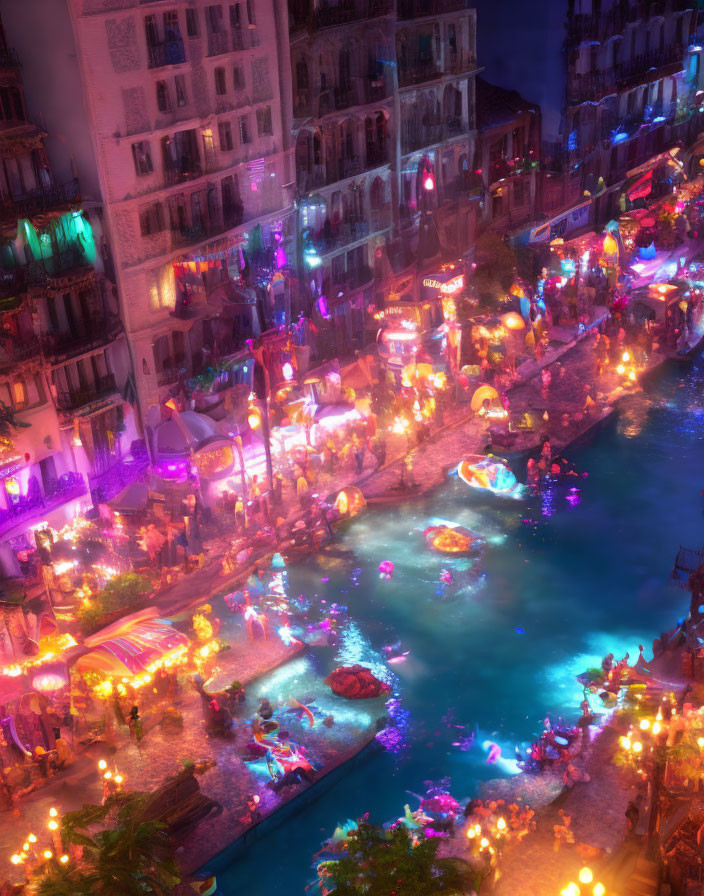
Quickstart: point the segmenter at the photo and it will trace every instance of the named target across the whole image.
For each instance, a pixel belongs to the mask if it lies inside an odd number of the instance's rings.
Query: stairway
[[[658,892],[658,867],[656,863],[639,854],[634,871],[624,887],[623,892],[623,896],[657,896]]]

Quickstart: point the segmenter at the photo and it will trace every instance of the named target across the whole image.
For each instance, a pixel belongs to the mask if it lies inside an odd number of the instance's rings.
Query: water
[[[392,665],[404,711],[409,713],[405,750],[380,753],[351,771],[314,804],[251,847],[245,857],[217,876],[223,893],[274,896],[282,890],[297,895],[312,878],[311,857],[339,821],[368,812],[379,823],[399,815],[411,792],[422,793],[424,781],[450,777],[455,795],[471,794],[480,780],[497,776],[497,766],[487,766],[485,742],[496,741],[509,761],[516,743],[528,743],[539,731],[547,711],[575,719],[582,693],[573,676],[612,651],[619,657],[629,650],[633,662],[640,642],[649,650],[652,639],[688,610],[688,594],[669,585],[668,578],[680,542],[696,548],[704,544],[702,509],[704,416],[700,402],[704,383],[704,364],[700,358],[693,367],[669,371],[642,397],[636,398],[584,448],[569,455],[579,469],[590,473],[580,484],[580,504],[569,504],[564,490],[528,504],[486,497],[455,480],[425,501],[368,513],[348,527],[341,544],[350,554],[332,563],[289,570],[290,593],[306,592],[348,605],[357,626],[347,646],[379,659],[385,646],[400,641],[393,653],[409,652],[404,662]],[[428,551],[416,527],[425,528],[435,517],[461,523],[487,537],[485,553],[467,570],[467,561],[450,561]],[[453,594],[441,596],[440,569],[453,568]],[[377,569],[382,560],[392,560],[396,566],[391,580],[379,580]],[[475,745],[468,751],[454,745],[464,733],[476,729]],[[506,774],[513,772],[511,761],[499,764]],[[360,568],[356,586],[351,572]]]

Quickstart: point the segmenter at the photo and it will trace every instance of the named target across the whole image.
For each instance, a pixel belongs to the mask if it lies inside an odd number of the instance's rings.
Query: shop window
[[[153,165],[150,150],[150,145],[148,141],[141,141],[132,144],[132,152],[135,169],[137,176],[144,176],[153,172]]]

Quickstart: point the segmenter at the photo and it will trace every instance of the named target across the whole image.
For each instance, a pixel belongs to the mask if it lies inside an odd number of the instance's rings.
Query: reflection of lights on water
[[[390,671],[383,658],[372,646],[368,639],[363,635],[358,625],[350,621],[341,631],[338,649],[335,659],[339,665],[351,665],[358,664],[368,667],[378,679],[388,684],[395,690],[397,683],[396,676]]]

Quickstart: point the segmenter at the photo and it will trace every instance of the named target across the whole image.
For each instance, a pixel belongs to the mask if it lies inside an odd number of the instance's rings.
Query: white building
[[[287,279],[272,276],[285,269],[289,219],[288,83],[279,73],[289,71],[285,10],[274,0],[141,2],[130,0],[28,0],[21,4],[7,3],[8,31],[20,50],[32,50],[33,79],[27,93],[49,130],[66,140],[56,148],[67,168],[74,164],[90,186],[91,198],[104,209],[103,222],[131,353],[137,397],[143,419],[188,379],[240,347],[242,340],[284,320],[289,311]],[[82,158],[71,159],[71,145],[80,141]]]

